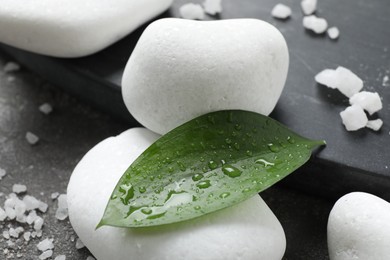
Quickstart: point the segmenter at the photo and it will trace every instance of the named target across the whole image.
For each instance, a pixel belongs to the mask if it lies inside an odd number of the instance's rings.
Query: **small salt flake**
[[[27,216],[26,219],[26,221],[29,225],[33,224],[38,217],[35,210],[31,210]]]
[[[53,109],[51,105],[49,103],[45,103],[39,106],[39,111],[46,115],[50,114],[51,113]]]
[[[19,184],[14,184],[12,188],[12,191],[17,194],[23,193],[27,191],[27,187],[25,185]]]
[[[309,15],[313,14],[316,10],[317,4],[317,0],[302,0],[301,2],[301,6],[302,10],[305,15]]]
[[[4,230],[6,231],[3,231],[2,236],[6,239],[10,239],[10,235],[8,230]]]
[[[205,0],[203,4],[204,9],[205,13],[212,15],[215,15],[222,12],[222,0]]]
[[[44,252],[39,256],[39,258],[40,260],[44,260],[49,258],[53,255],[53,251],[52,250],[48,250]]]
[[[385,75],[383,78],[382,82],[382,86],[387,86],[389,81],[389,76]],[[1,180],[1,175],[0,178]]]
[[[47,211],[48,205],[48,204],[41,201],[39,201],[38,209],[43,213],[45,213]]]
[[[30,242],[31,232],[27,231],[28,232],[24,232],[23,236],[24,240],[28,242],[29,240]]]
[[[203,20],[204,18],[204,11],[201,5],[192,3],[187,3],[180,7],[179,12],[180,12],[180,16],[185,19],[198,20]]]
[[[286,19],[290,17],[291,15],[291,8],[283,4],[279,4],[281,3],[275,5],[271,12],[271,14],[274,18],[281,19]]]
[[[39,140],[39,137],[34,134],[30,132],[27,132],[25,136],[26,139],[29,144],[32,145],[36,144]]]
[[[350,131],[355,131],[362,128],[366,126],[368,122],[368,119],[365,113],[361,107],[356,105],[348,106],[345,110],[340,113],[341,119],[342,117],[342,122],[347,130]]]
[[[66,260],[66,256],[64,255],[59,255],[55,257],[54,260]]]
[[[68,216],[68,211],[67,198],[66,194],[61,194],[58,198],[58,207],[56,211],[55,216],[58,220],[65,220]]]
[[[4,221],[7,217],[7,215],[5,211],[1,206],[0,209],[0,222]]]
[[[371,129],[375,131],[379,131],[383,124],[383,121],[380,119],[377,119],[373,120],[369,120],[367,123],[366,127]]]
[[[49,250],[54,248],[53,239],[52,239],[47,238],[43,240],[38,243],[37,246],[38,250],[42,252]]]
[[[18,63],[10,61],[11,62],[7,62],[4,66],[3,71],[7,73],[14,72],[20,70],[20,65]]]
[[[0,169],[0,180],[4,177],[5,177],[7,173],[5,172],[7,171],[1,168]]]
[[[378,93],[376,92],[361,91],[361,92],[354,94],[349,100],[350,104],[353,105],[355,104],[358,105],[368,112],[371,115],[378,111],[382,109],[382,102],[380,97]]]
[[[76,246],[75,244],[76,249],[81,249],[81,248],[85,247],[84,243],[82,242],[80,238],[79,237],[76,241]]]
[[[35,220],[34,223],[34,230],[38,231],[41,230],[44,223],[44,222],[43,218],[42,218],[38,216]]]
[[[303,19],[303,25],[306,29],[311,30],[317,34],[321,34],[325,32],[326,31],[328,27],[328,23],[327,22],[324,18],[320,18],[314,15],[309,15],[311,16],[305,16]]]
[[[39,207],[40,203],[41,202],[34,197],[29,195],[27,195],[23,197],[23,202],[24,202],[26,206],[26,210],[30,211],[31,210],[37,209]]]
[[[339,37],[339,29],[336,27],[332,27],[328,29],[327,32],[328,35],[330,39],[335,40]]]
[[[9,208],[7,207],[6,206],[5,211],[9,220],[12,220],[16,218],[16,214],[14,209],[13,208]]]

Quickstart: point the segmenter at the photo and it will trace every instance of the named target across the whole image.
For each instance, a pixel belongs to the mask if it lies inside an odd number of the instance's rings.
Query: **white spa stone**
[[[336,203],[330,213],[327,230],[328,234],[328,241],[329,255],[331,260],[351,260],[355,259],[368,260],[382,260],[389,259],[390,253],[390,204],[384,200],[376,196],[367,193],[359,192],[353,192],[341,197]]]
[[[118,0],[114,2],[105,0],[58,0],[54,1],[50,0],[18,1],[12,0],[2,0],[0,11],[0,42],[29,51],[57,57],[78,57],[88,55],[103,49],[122,38],[147,21],[166,10],[171,4],[173,0]]]
[[[213,111],[227,109],[236,109],[247,110],[267,115],[273,110],[281,94],[287,75],[289,60],[287,45],[282,35],[275,27],[264,21],[253,19],[238,19],[214,21],[196,21],[171,18],[159,20],[149,25],[140,38],[126,66],[122,81],[122,92],[125,103],[131,114],[142,124],[147,128],[157,133],[162,134],[197,116]]]
[[[178,259],[192,260],[197,259],[208,260],[265,259],[269,260],[282,258],[286,244],[284,232],[278,220],[260,197],[256,196],[235,206],[228,208],[191,220],[175,224],[145,228],[128,229],[104,226],[97,230],[94,229],[103,215],[108,199],[118,180],[131,163],[153,142],[157,139],[158,135],[144,128],[134,128],[124,132],[118,136],[106,139],[90,150],[79,163],[72,174],[67,191],[70,221],[75,231],[85,245],[98,260],[161,259],[159,260]]]

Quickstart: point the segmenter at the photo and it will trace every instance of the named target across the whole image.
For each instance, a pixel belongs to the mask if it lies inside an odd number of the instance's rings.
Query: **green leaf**
[[[121,227],[134,227],[151,226],[172,223],[190,219],[233,205],[251,197],[274,184],[298,168],[309,159],[312,149],[320,145],[324,145],[325,141],[313,141],[297,135],[273,119],[256,113],[236,110],[230,111],[220,111],[201,116],[178,127],[160,138],[139,156],[126,171],[119,181],[110,198],[103,217],[98,227],[105,225]]]

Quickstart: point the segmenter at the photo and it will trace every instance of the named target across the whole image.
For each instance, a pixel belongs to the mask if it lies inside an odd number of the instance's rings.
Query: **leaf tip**
[[[102,227],[102,226],[106,225],[106,222],[105,224],[104,219],[102,219],[97,225],[95,228],[95,231]]]

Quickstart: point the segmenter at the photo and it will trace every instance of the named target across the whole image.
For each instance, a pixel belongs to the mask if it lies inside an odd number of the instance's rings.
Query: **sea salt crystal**
[[[43,240],[38,243],[37,246],[38,250],[42,252],[49,250],[54,248],[53,239],[52,239],[47,238]]]
[[[336,70],[326,69],[322,71],[315,76],[315,80],[320,84],[324,85],[330,88],[336,88],[347,97],[350,97],[359,92],[363,87],[363,82],[358,76],[348,69],[343,67],[339,66]]]
[[[286,19],[290,17],[291,15],[291,8],[283,4],[282,4],[278,3],[280,4],[275,5],[271,12],[271,15],[275,18],[282,19]]]
[[[9,232],[10,237],[17,238],[19,237],[19,232],[15,231],[17,230],[11,227],[8,232]]]
[[[39,201],[38,209],[43,213],[45,213],[47,211],[48,205],[48,204],[41,201]]]
[[[221,13],[222,11],[222,3],[221,5],[222,0],[205,0],[203,4],[204,9],[205,13],[212,15],[216,15],[217,13]]]
[[[64,255],[60,255],[56,256],[54,260],[66,260],[66,256]]]
[[[67,198],[66,194],[61,194],[58,198],[58,207],[55,214],[55,217],[60,220],[65,220],[68,216],[68,211]]]
[[[366,127],[371,129],[375,131],[381,130],[380,129],[382,126],[383,125],[383,121],[380,119],[376,119],[374,120],[369,120],[367,123]]]
[[[44,252],[39,256],[39,258],[40,260],[44,260],[49,258],[53,255],[53,251],[52,250],[48,250]]]
[[[348,131],[355,131],[362,128],[366,126],[368,122],[368,119],[365,113],[361,107],[357,105],[353,105],[348,107],[343,111],[340,114],[343,123]]]
[[[5,211],[1,206],[0,209],[0,222],[4,221],[7,217],[7,215]]]
[[[41,230],[44,223],[44,222],[43,218],[42,218],[38,216],[35,220],[34,223],[34,230],[38,231]]]
[[[387,86],[389,81],[389,76],[387,75],[386,74],[383,78],[382,82],[382,86]],[[0,174],[0,178],[1,180],[1,176]]]
[[[4,230],[6,231],[3,231],[2,236],[6,239],[10,239],[10,235],[8,230]]]
[[[16,218],[16,214],[14,209],[12,208],[7,207],[6,206],[5,211],[9,220],[12,220]]]
[[[376,92],[371,92],[363,91],[353,95],[349,100],[350,104],[353,105],[355,104],[358,105],[368,112],[371,115],[378,111],[382,109],[382,102],[380,97],[378,93]]]
[[[314,15],[309,15],[311,16],[305,16],[303,19],[303,26],[307,29],[311,30],[317,34],[321,34],[325,32],[327,29],[328,25],[327,21],[323,18],[320,18]]]
[[[25,136],[26,139],[29,144],[32,145],[36,144],[39,140],[39,137],[34,134],[30,132],[27,132]]]
[[[334,40],[338,38],[339,36],[339,29],[336,27],[332,27],[328,29],[327,32],[328,35],[330,39]]]
[[[6,176],[6,171],[4,169],[0,168],[0,180],[4,177]]]
[[[179,12],[180,12],[180,16],[185,19],[198,20],[203,20],[204,18],[204,11],[201,5],[192,3],[187,3],[180,7]]]
[[[24,233],[23,236],[24,240],[28,242],[29,240],[30,242],[31,232],[28,231]]]
[[[317,4],[317,0],[302,0],[301,2],[301,6],[302,10],[305,15],[309,15],[315,12],[316,10]]]
[[[36,237],[40,238],[41,236],[42,238],[42,230],[38,230],[37,232],[36,230]]]
[[[10,61],[11,62],[8,62],[4,65],[3,70],[3,71],[7,73],[14,72],[20,70],[20,65],[18,63]]]
[[[27,187],[25,185],[19,184],[14,184],[12,188],[12,191],[17,194],[19,194],[27,191]]]
[[[47,115],[51,113],[53,109],[52,110],[52,106],[48,103],[45,103],[39,106],[39,111],[42,112],[42,113]]]
[[[35,210],[31,210],[27,216],[26,218],[26,222],[30,225],[35,222],[35,221],[38,217]]]
[[[84,243],[82,242],[80,238],[79,237],[76,241],[76,246],[75,244],[76,249],[81,249],[81,248],[85,247]]]
[[[57,199],[60,194],[57,192],[55,192],[51,194],[51,199],[55,200],[56,199]]]
[[[41,202],[34,197],[29,195],[27,195],[23,197],[23,202],[24,202],[26,206],[26,210],[31,211],[29,210],[37,209],[39,207],[40,203]]]

